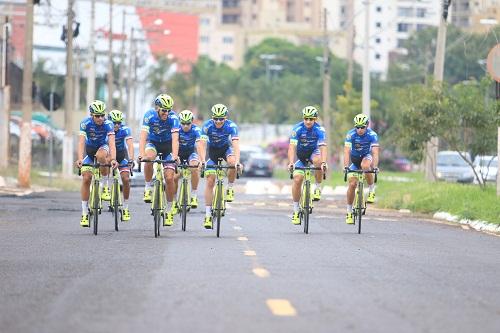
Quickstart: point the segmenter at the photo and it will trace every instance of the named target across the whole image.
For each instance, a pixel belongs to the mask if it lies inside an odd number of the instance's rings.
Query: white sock
[[[228,183],[228,188],[233,188],[234,183]]]
[[[123,207],[124,209],[128,209],[128,201],[129,200],[125,199],[123,201]]]
[[[315,183],[315,190],[318,189],[322,190],[321,189],[321,183]]]
[[[206,217],[210,217],[211,215],[211,208],[213,207],[209,206],[206,206],[206,210],[205,215]]]
[[[109,173],[107,176],[103,177],[104,179],[104,185],[107,187],[109,187]]]
[[[371,184],[373,185],[369,185],[369,192],[374,192],[375,190],[375,184]]]
[[[152,183],[150,182],[145,182],[145,190],[150,190],[152,186]]]
[[[352,213],[352,207],[354,206],[350,205],[347,205],[347,213]]]
[[[84,215],[88,214],[88,201],[82,201],[81,205],[82,209],[82,215]]]
[[[293,202],[293,208],[294,212],[299,212],[299,202]]]
[[[166,207],[168,211],[170,211],[173,205],[173,202],[167,201],[167,206]]]
[[[192,188],[191,192],[191,196],[192,198],[196,198],[197,196],[197,190],[193,190]]]

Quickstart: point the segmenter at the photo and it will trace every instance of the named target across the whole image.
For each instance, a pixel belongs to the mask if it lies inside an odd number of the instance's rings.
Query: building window
[[[416,16],[420,18],[425,18],[426,16],[426,8],[417,8],[416,11]]]
[[[375,59],[380,60],[381,56],[379,53],[376,53],[375,55]]]
[[[238,7],[240,4],[240,0],[223,0],[223,7],[226,8],[231,8]]]
[[[397,31],[400,32],[408,32],[410,27],[410,25],[406,23],[398,23],[398,27]]]
[[[397,39],[397,47],[400,48],[404,48],[405,46],[405,44],[406,40],[404,39]]]
[[[232,44],[233,42],[233,37],[229,36],[224,36],[222,40],[224,44]]]
[[[209,25],[210,23],[210,19],[208,18],[201,18],[200,20],[200,24],[203,25]]]
[[[346,10],[345,6],[341,6],[340,9],[341,14],[345,14]]]
[[[375,41],[378,45],[379,44],[381,43],[381,39],[380,38],[376,38]]]
[[[304,20],[306,22],[310,22],[310,17],[305,17]]]
[[[412,17],[413,15],[413,8],[407,7],[399,7],[398,10],[398,16],[403,17]]]
[[[222,56],[222,60],[225,61],[231,61],[233,60],[233,56],[231,55],[225,54]]]
[[[381,22],[376,22],[375,26],[378,28],[381,28],[382,24],[381,26]]]
[[[382,7],[381,6],[377,6],[376,9],[376,11],[380,13],[381,11],[382,13]]]
[[[209,37],[207,36],[200,36],[200,42],[204,43],[208,43],[209,41]]]
[[[429,25],[423,24],[417,24],[416,26],[416,30],[419,31],[423,30],[429,27]]]
[[[224,14],[222,18],[222,22],[225,24],[234,24],[239,23],[240,16],[235,14]]]

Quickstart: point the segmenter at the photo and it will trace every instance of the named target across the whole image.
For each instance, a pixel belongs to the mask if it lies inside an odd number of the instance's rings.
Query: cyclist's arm
[[[322,163],[326,163],[327,161],[327,147],[326,145],[323,145],[319,146],[319,148],[320,152],[321,160]]]
[[[149,130],[144,130],[144,129],[140,131],[139,148],[139,156],[143,157],[144,159],[145,153],[145,148]]]
[[[78,160],[83,160],[84,156],[85,146],[85,137],[84,135],[80,135],[79,137],[78,148]]]
[[[373,166],[374,168],[378,168],[379,158],[379,150],[380,150],[379,146],[373,146],[372,148]]]
[[[240,159],[240,151],[239,140],[237,139],[233,139],[232,142],[233,150],[235,155],[236,163],[239,163]]]
[[[115,139],[115,135],[114,133],[108,135],[108,140],[110,151],[110,160],[115,160],[116,162],[116,150]]]
[[[346,144],[344,147],[344,167],[348,167],[350,162],[350,158],[351,146]]]
[[[289,145],[288,154],[287,153],[288,157],[289,164],[293,164],[295,160],[296,151],[297,147],[296,143],[295,143],[291,141]]]
[[[200,160],[201,162],[205,162],[205,158],[206,158],[205,154],[206,152],[205,145],[205,141],[200,139],[195,142],[195,146],[198,156],[199,154]]]
[[[178,157],[179,149],[179,132],[176,132],[172,133],[172,154],[174,159],[176,159]]]
[[[129,137],[126,141],[127,146],[128,150],[129,161],[133,161],[135,157],[134,156],[133,138],[131,137]]]

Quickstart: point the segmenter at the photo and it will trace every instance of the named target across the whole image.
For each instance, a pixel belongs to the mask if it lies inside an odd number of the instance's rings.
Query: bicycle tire
[[[155,238],[159,237],[160,235],[160,230],[161,210],[161,206],[159,203],[161,195],[160,190],[161,192],[160,184],[159,180],[155,180],[154,185],[153,207],[154,229]]]
[[[93,231],[94,235],[97,235],[98,231],[98,218],[100,205],[99,188],[99,183],[96,179],[94,182],[93,191],[93,200],[92,198],[93,206],[92,208],[93,212]]]
[[[182,204],[181,209],[181,215],[182,231],[186,231],[186,224],[188,208],[188,205],[187,200],[188,202],[187,193],[187,182],[184,178],[181,184],[181,200]]]
[[[358,215],[357,213],[358,225],[358,234],[362,233],[361,232],[361,223],[362,219],[363,199],[363,192],[364,190],[362,184],[361,184],[358,191],[357,196],[358,194],[357,203],[357,209]]]
[[[222,199],[223,188],[222,183],[218,184],[217,185],[216,206],[216,233],[217,237],[220,237],[220,225],[222,214],[222,203],[223,197]]]
[[[310,209],[310,182],[306,181],[304,185],[304,190],[305,188],[303,195],[305,196],[304,199],[305,206],[304,207],[304,233],[308,234],[309,221]]]
[[[114,178],[113,185],[113,192],[112,190],[113,197],[113,201],[112,199],[113,205],[113,210],[115,226],[115,231],[119,231],[118,223],[119,209],[119,196],[120,194],[118,180]]]

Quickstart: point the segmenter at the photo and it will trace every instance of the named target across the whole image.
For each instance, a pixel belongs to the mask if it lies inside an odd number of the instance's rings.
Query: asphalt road
[[[342,196],[326,196],[316,205],[308,236],[290,222],[290,198],[283,194],[245,194],[270,185],[249,180],[253,186],[238,186],[235,203],[230,205],[222,227],[221,238],[217,239],[214,232],[202,228],[203,206],[188,215],[187,231],[182,233],[177,216],[174,227],[163,228],[160,239],[154,239],[152,218],[148,213],[148,206],[140,202],[142,188],[133,188],[132,222],[121,224],[119,233],[114,231],[111,213],[102,213],[99,235],[93,236],[90,230],[79,227],[80,201],[78,192],[44,192],[24,197],[0,196],[0,332],[318,332],[500,332],[500,237],[439,223],[420,217],[369,208],[361,235],[356,234],[355,227],[344,224],[344,205]],[[249,179],[241,179],[242,185]]]

